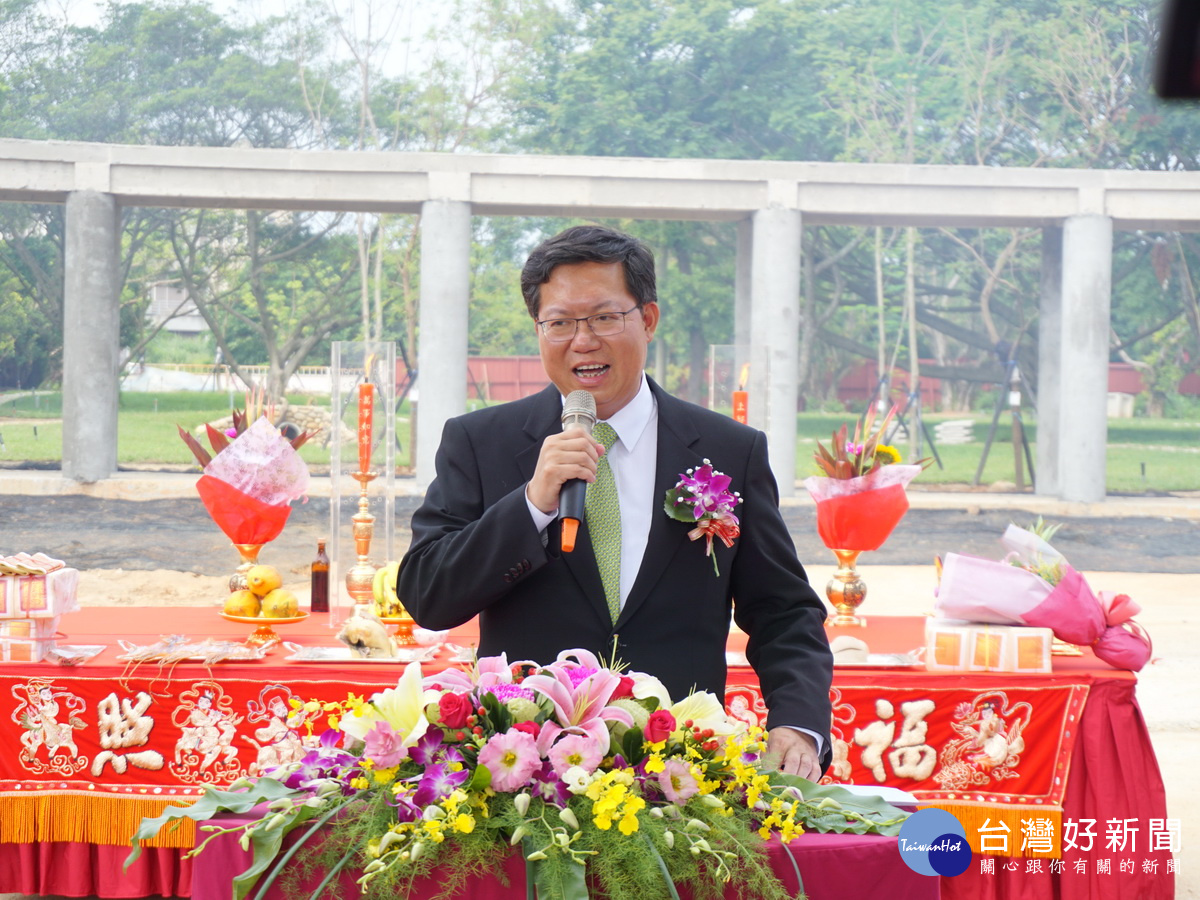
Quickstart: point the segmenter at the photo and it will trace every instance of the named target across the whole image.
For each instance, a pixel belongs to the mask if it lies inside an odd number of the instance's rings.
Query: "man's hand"
[[[799,775],[815,783],[820,777],[821,770],[815,741],[812,736],[792,728],[783,726],[771,729],[768,734],[767,755],[783,773]]]
[[[542,444],[534,474],[527,487],[527,498],[537,508],[548,515],[559,507],[559,494],[564,483],[577,478],[593,484],[596,477],[597,460],[604,451],[603,445],[595,441],[579,427],[572,427],[565,431],[548,436]]]

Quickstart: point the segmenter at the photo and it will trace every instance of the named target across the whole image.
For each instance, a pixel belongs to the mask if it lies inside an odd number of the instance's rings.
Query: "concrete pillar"
[[[435,457],[445,421],[466,411],[469,289],[471,234],[471,206],[467,201],[431,200],[423,203],[420,223],[421,239],[418,380],[419,393],[416,479],[419,486],[427,486],[435,476]]]
[[[1106,498],[1107,400],[1113,231],[1112,220],[1106,216],[1084,215],[1066,219],[1062,239],[1061,358],[1058,457],[1059,497],[1068,501],[1095,502]]]
[[[741,349],[747,347],[751,344],[751,279],[752,267],[753,223],[749,218],[737,222],[734,303],[734,344]]]
[[[751,280],[751,345],[766,349],[769,384],[766,388],[766,431],[771,464],[782,497],[794,497],[796,480],[796,416],[797,406],[801,228],[801,212],[795,209],[772,207],[756,211],[753,216]],[[755,411],[755,395],[763,396],[760,375],[751,374],[751,417]]]
[[[1062,228],[1051,226],[1043,229],[1042,240],[1040,301],[1038,323],[1037,422],[1035,494],[1057,497],[1060,490],[1059,451],[1061,440],[1060,419],[1063,402],[1061,381],[1062,363],[1062,260],[1063,238]]]
[[[754,427],[766,430],[766,380],[764,371],[756,397],[753,382],[749,380],[743,383],[741,378],[744,367],[748,365],[747,375],[752,379],[756,367],[765,367],[765,359],[755,359],[752,346],[751,325],[752,300],[751,295],[753,233],[752,219],[744,219],[737,222],[734,292],[733,386],[740,386],[751,391],[747,417],[748,423]]]
[[[118,204],[112,195],[85,189],[68,194],[65,206],[65,239],[63,311],[63,404],[62,477],[90,483],[110,477],[117,469],[117,415],[119,395],[119,270],[120,228]]]

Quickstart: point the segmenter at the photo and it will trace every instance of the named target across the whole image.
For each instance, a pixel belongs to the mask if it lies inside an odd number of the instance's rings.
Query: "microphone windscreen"
[[[582,427],[590,434],[596,422],[597,414],[595,398],[591,393],[585,390],[577,390],[571,392],[567,397],[564,404],[561,421],[564,429],[572,425],[578,425]]]

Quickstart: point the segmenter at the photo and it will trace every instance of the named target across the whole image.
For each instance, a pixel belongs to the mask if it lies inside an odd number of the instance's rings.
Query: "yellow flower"
[[[875,455],[875,460],[882,465],[897,464],[901,462],[902,457],[898,450],[894,447],[889,445],[880,444],[876,446]]]
[[[665,761],[659,753],[655,752],[648,757],[645,762],[645,771],[648,773],[661,773],[664,769]]]
[[[398,767],[394,766],[389,768],[376,770],[373,772],[376,784],[385,786],[392,783],[395,779]],[[368,762],[369,760],[364,759],[363,762]]]
[[[468,834],[474,831],[476,821],[473,815],[461,813],[453,818],[453,826],[456,831]]]
[[[353,788],[357,790],[365,790],[370,787],[370,783],[366,778],[360,777],[356,777],[351,780],[350,785]]]

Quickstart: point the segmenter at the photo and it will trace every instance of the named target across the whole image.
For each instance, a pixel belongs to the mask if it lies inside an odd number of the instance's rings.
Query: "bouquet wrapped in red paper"
[[[1001,562],[957,554],[948,554],[943,564],[934,613],[943,617],[971,621],[1049,627],[1057,638],[1068,643],[1091,647],[1096,656],[1115,667],[1138,672],[1151,657],[1150,636],[1132,619],[1141,609],[1128,595],[1111,592],[1094,593],[1082,575],[1071,567],[1059,552],[1035,532],[1010,524],[1001,540],[1009,552]]]
[[[207,426],[209,440],[215,455],[210,455],[194,438],[181,428],[179,432],[205,470],[196,487],[202,501],[215,522],[234,544],[263,544],[279,536],[290,513],[290,503],[306,494],[309,478],[308,468],[296,451],[309,435],[304,434],[291,441],[281,435],[264,414],[251,422],[249,409],[244,416],[235,411],[233,434],[229,435]]]
[[[896,448],[880,443],[880,438],[895,412],[893,408],[875,433],[870,433],[874,415],[872,410],[856,428],[853,440],[848,440],[845,425],[832,436],[831,450],[818,443],[815,460],[826,476],[810,476],[803,482],[816,503],[818,532],[826,546],[832,549],[866,551],[879,549],[908,509],[906,486],[924,468],[925,460],[915,464],[900,464],[900,455]]]

